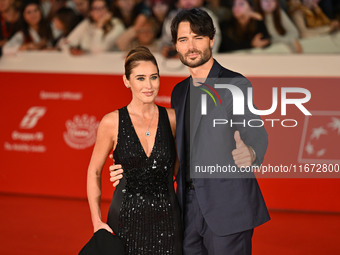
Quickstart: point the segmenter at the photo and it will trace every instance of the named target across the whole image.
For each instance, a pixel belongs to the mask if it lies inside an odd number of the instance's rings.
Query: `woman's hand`
[[[113,184],[114,187],[116,187],[119,183],[123,176],[123,172],[124,172],[121,165],[116,165],[114,164],[109,167],[110,173],[110,180]],[[112,154],[110,154],[109,158],[113,159],[113,158]]]
[[[257,34],[256,34],[252,40],[251,44],[253,48],[262,48],[266,46],[270,43],[269,39],[262,39],[263,35],[264,34],[259,33]]]
[[[97,223],[94,225],[94,232],[96,232],[100,229],[105,229],[111,233],[113,233],[113,230],[105,223],[101,221]]]
[[[96,24],[96,27],[99,28],[103,28],[106,23],[110,20],[112,19],[112,14],[110,12],[106,12],[100,19]]]

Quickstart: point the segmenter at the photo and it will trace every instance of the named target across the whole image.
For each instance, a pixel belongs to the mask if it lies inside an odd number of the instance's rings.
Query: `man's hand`
[[[110,173],[110,180],[113,184],[114,187],[116,187],[119,183],[123,176],[123,170],[121,165],[116,165],[113,163],[114,164],[109,167]],[[112,154],[110,154],[109,158],[113,159]]]
[[[251,166],[254,161],[255,161],[256,157],[255,153],[254,153],[253,149],[246,145],[241,138],[240,135],[239,131],[235,131],[234,136],[234,137],[236,144],[236,149],[233,150],[232,153],[235,164],[239,167],[244,167]]]

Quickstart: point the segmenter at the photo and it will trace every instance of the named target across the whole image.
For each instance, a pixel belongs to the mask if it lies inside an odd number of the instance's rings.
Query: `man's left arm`
[[[249,110],[248,103],[248,88],[252,88],[252,86],[248,79],[243,77],[238,79],[235,85],[241,89],[243,93],[244,97],[244,114],[240,115],[233,115],[233,122],[236,123],[235,128],[234,138],[235,142],[235,148],[232,153],[235,163],[238,167],[243,166],[257,165],[261,165],[264,159],[268,144],[268,136],[260,116],[253,113]]]

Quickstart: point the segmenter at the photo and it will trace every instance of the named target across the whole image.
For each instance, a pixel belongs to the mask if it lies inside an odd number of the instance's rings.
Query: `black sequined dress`
[[[121,164],[124,171],[123,177],[115,190],[109,211],[108,218],[108,225],[112,228],[116,235],[120,236],[126,243],[126,254],[131,255],[164,255],[168,254],[173,255],[177,255],[182,254],[182,236],[180,222],[179,206],[175,195],[173,183],[173,172],[176,155],[174,139],[172,135],[171,129],[166,109],[158,105],[159,117],[154,146],[151,153],[150,157],[147,157],[134,128],[126,106],[119,110],[119,118],[118,141],[115,149],[113,155],[116,164]]]

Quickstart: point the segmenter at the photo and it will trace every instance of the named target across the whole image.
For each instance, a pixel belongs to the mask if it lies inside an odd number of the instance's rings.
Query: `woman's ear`
[[[126,76],[127,75],[123,75],[123,79],[124,83],[127,88],[130,88],[130,83]]]

